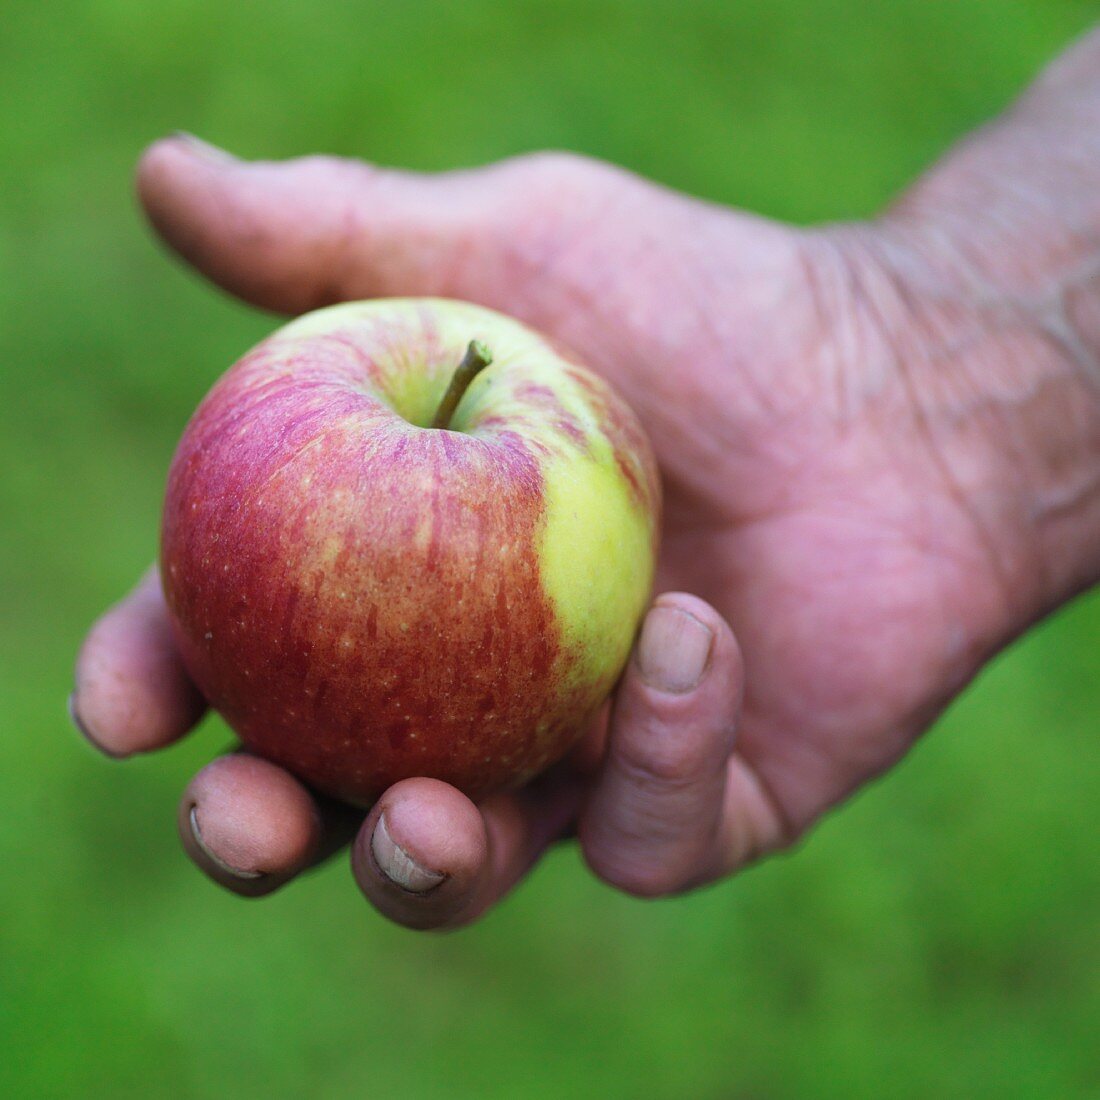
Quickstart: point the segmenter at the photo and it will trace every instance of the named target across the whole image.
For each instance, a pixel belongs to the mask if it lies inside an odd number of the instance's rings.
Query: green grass
[[[708,1098],[1088,1096],[1100,1092],[1100,985],[1096,648],[1100,598],[1081,600],[999,660],[897,772],[828,820],[799,852],[690,899],[645,905],[593,883],[572,850],[558,851],[505,906],[476,928],[450,937],[420,937],[387,925],[360,901],[341,859],[274,899],[250,904],[221,893],[188,867],[174,838],[174,804],[189,775],[225,742],[216,722],[170,752],[117,767],[95,757],[66,726],[72,658],[87,622],[134,579],[153,553],[164,471],[184,420],[215,376],[273,322],[228,300],[165,259],[142,226],[130,196],[130,169],[142,145],[168,129],[188,128],[247,156],[326,150],[425,169],[470,164],[548,145],[604,156],[690,192],[804,222],[869,214],[953,139],[994,112],[1091,17],[1091,2],[654,2],[250,3],[105,1],[7,5],[0,49],[0,1095],[13,1097],[541,1097]]]

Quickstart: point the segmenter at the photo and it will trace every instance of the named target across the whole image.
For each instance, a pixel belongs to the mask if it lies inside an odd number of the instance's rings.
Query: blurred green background
[[[1093,2],[656,2],[213,2],[5,4],[0,51],[0,1095],[7,1097],[583,1097],[680,1098],[1086,1096],[1100,1094],[1100,893],[1096,659],[1100,598],[1082,599],[998,661],[896,773],[827,821],[801,851],[692,898],[659,903],[632,902],[594,883],[572,850],[556,852],[506,905],[474,930],[423,938],[385,924],[360,901],[342,858],[271,900],[247,903],[217,891],[186,864],[174,836],[174,805],[189,775],[225,742],[215,722],[174,750],[119,766],[97,758],[66,725],[72,658],[87,622],[130,584],[153,554],[164,471],[185,419],[215,376],[274,323],[209,289],[157,251],[130,198],[131,165],[146,141],[184,127],[250,157],[330,151],[429,170],[471,164],[539,147],[566,147],[615,160],[681,189],[804,222],[869,214],[953,139],[996,111],[1096,13]]]

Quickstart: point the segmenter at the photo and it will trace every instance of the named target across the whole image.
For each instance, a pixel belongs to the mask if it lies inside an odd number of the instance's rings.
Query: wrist
[[[923,246],[946,275],[969,280],[1034,309],[1051,293],[1097,276],[1100,265],[1100,30],[1097,26],[1057,57],[1003,114],[958,143],[902,193],[880,220]],[[1099,323],[1092,334],[1100,341]]]

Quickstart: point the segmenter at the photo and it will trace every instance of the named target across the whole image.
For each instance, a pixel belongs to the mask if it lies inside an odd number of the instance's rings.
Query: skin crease
[[[667,499],[656,602],[611,708],[572,761],[522,790],[475,807],[450,787],[417,778],[395,785],[371,811],[352,845],[353,870],[368,899],[390,918],[423,929],[468,923],[504,894],[555,838],[574,828],[591,868],[609,884],[648,897],[710,882],[798,838],[827,809],[895,762],[991,655],[1100,575],[1100,249],[1100,34],[1070,49],[1004,117],[958,147],[875,222],[803,231],[678,196],[609,166],[555,153],[527,157],[479,170],[428,178],[327,158],[250,165],[180,138],[156,144],[142,160],[138,189],[154,226],[175,250],[211,278],[257,306],[295,313],[337,300],[404,294],[462,297],[508,312],[574,347],[624,395],[653,439]],[[90,737],[113,749],[118,697],[131,671],[118,633],[145,629],[123,604],[113,612],[113,650],[90,638],[78,663],[75,708]],[[416,894],[382,875],[372,831],[384,813],[388,838],[441,884]],[[670,691],[654,675],[689,652],[704,655],[687,690]],[[301,866],[257,858],[256,846],[240,845],[276,887]],[[259,775],[242,832],[268,827]],[[347,821],[322,827],[331,840],[352,831]],[[164,715],[148,714],[164,742]],[[171,654],[159,657],[171,681]]]

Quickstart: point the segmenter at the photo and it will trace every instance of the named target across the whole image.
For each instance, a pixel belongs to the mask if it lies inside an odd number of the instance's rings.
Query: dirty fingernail
[[[191,831],[196,844],[207,857],[218,867],[226,873],[242,880],[254,880],[263,877],[263,872],[242,869],[229,864],[210,848],[204,839],[199,823],[196,806],[192,806],[189,813],[189,819]]]
[[[375,862],[384,875],[403,889],[413,893],[426,893],[442,883],[447,877],[444,873],[428,870],[419,864],[391,838],[384,813],[378,819],[372,836],[371,849]]]
[[[657,605],[646,616],[638,646],[638,663],[643,677],[652,686],[660,691],[675,694],[684,694],[695,688],[705,671],[713,642],[713,633],[708,626],[692,615],[673,607]]]

